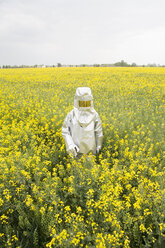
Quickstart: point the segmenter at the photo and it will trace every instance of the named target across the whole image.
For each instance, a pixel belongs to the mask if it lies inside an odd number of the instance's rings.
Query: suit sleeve
[[[95,131],[96,143],[96,147],[101,149],[103,140],[103,133],[101,120],[98,114],[97,113],[95,124]]]
[[[62,135],[65,141],[67,153],[70,149],[70,148],[74,146],[74,143],[71,135],[70,124],[70,112],[66,117],[63,124],[62,129]]]

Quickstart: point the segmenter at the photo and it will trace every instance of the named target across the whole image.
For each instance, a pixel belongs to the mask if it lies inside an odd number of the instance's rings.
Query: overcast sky
[[[0,65],[19,65],[24,64],[28,65],[41,64],[49,65],[58,63],[67,64],[75,64],[114,63],[123,60],[129,63],[146,64],[150,63],[165,64],[165,0],[0,0]]]

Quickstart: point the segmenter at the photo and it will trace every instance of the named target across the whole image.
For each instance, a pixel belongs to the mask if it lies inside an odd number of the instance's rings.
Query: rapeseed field
[[[23,248],[83,247],[90,248],[122,247],[126,248],[151,247],[165,247],[165,146],[164,124],[165,120],[165,68],[34,68],[27,69],[0,69],[0,186],[0,247]],[[61,129],[64,119],[69,111],[73,108],[73,101],[76,87],[87,86],[91,88],[94,98],[94,107],[101,117],[104,135],[103,147],[99,155],[88,158],[84,155],[78,162],[66,154],[64,141],[61,135]]]

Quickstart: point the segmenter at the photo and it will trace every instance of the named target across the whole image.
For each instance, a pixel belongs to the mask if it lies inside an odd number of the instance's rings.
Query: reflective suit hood
[[[78,122],[81,126],[86,126],[90,123],[92,122],[95,117],[95,111],[93,105],[93,97],[91,91],[92,90],[88,87],[78,87],[75,94],[74,103],[74,110],[75,116]],[[88,107],[79,107],[79,101],[91,101],[91,105]]]

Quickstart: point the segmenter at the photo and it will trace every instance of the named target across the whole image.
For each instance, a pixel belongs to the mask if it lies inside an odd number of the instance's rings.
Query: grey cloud
[[[141,63],[143,63],[145,51],[149,49],[154,53],[154,42],[151,38],[156,35],[162,39],[165,37],[161,35],[165,22],[164,13],[165,2],[162,0],[141,0],[137,1],[127,0],[124,1],[120,0],[113,1],[109,0],[31,0],[27,1],[23,0],[0,0],[0,64],[8,63],[12,63],[16,64],[20,62],[34,64],[33,62],[40,63],[40,59],[44,63],[55,63],[60,60],[63,63],[92,63],[92,61],[103,62],[107,59],[107,62],[116,61],[133,54],[135,63],[137,58],[140,62],[139,52],[140,46],[142,50],[141,55]],[[163,63],[164,59],[162,54],[159,53],[163,42],[159,43],[160,49],[155,48],[157,52],[157,63]],[[134,47],[130,45],[130,41],[134,42],[139,39],[139,44],[136,45],[138,52],[133,51]],[[145,39],[144,46],[142,44],[142,39]],[[146,41],[147,39],[151,39],[147,44]],[[31,56],[28,55],[31,50]]]

